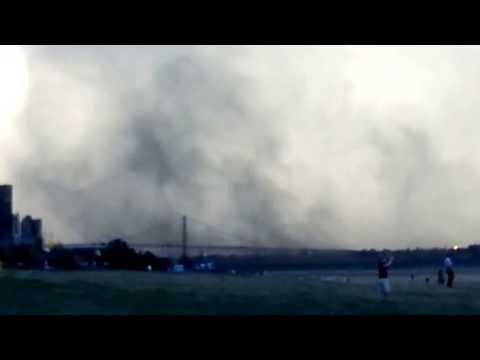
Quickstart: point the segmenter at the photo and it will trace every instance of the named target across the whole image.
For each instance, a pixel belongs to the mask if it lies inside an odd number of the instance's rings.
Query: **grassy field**
[[[261,277],[250,277],[206,274],[181,274],[122,272],[50,272],[6,271],[0,272],[0,315],[24,314],[29,315],[103,315],[107,314],[168,315],[339,315],[442,314],[446,315],[463,314],[480,314],[480,270],[459,270],[457,286],[453,289],[436,286],[434,271],[419,272],[413,283],[409,278],[409,273],[394,272],[392,279],[393,293],[390,300],[382,302],[377,291],[375,273],[363,271],[348,271],[268,273]],[[426,276],[431,276],[431,284],[426,284],[424,280]]]

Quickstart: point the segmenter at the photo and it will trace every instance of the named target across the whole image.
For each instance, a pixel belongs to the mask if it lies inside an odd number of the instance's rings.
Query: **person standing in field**
[[[452,288],[455,276],[454,270],[453,269],[453,265],[451,253],[448,253],[444,261],[444,264],[445,272],[447,275],[447,287]]]
[[[378,271],[378,277],[380,293],[385,300],[391,292],[391,287],[388,275],[389,270],[393,261],[393,256],[388,257],[386,253],[383,253],[380,257],[377,265]]]
[[[439,269],[438,272],[438,284],[442,286],[445,284],[445,281],[443,269]]]

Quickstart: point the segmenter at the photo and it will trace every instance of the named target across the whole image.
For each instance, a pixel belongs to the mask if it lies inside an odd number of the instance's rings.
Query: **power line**
[[[135,233],[127,234],[129,235],[124,235],[125,238],[133,238],[138,237],[142,235],[158,229],[158,223],[147,228]],[[180,223],[180,219],[176,219],[174,223],[169,225],[170,226],[173,228],[177,225],[181,224]]]
[[[181,218],[184,216],[187,216],[188,220],[192,223],[208,228],[214,231],[215,234],[225,240],[240,242],[240,244],[244,244],[248,239],[225,231],[219,227],[208,223],[195,217],[193,217],[183,212],[178,211],[172,204],[169,199],[167,194],[165,193],[165,189],[162,185],[160,189],[163,199],[172,215],[178,216],[177,220],[176,220],[169,226],[173,227],[178,226],[180,231]],[[123,235],[123,237],[127,238],[135,238],[150,232],[158,229],[158,223],[134,233]],[[156,201],[151,202],[154,209]],[[155,211],[152,209],[152,213]],[[106,238],[103,235],[102,238]],[[240,245],[243,246],[247,245]]]
[[[237,235],[230,233],[226,232],[218,227],[192,217],[188,218],[193,222],[203,226],[206,227],[210,228],[214,230],[218,233],[224,235],[224,239],[237,240],[235,241],[245,242],[246,239]]]
[[[207,223],[203,221],[186,214],[185,212],[181,212],[176,209],[170,202],[166,193],[165,192],[165,188],[161,186],[161,190],[163,194],[163,196],[167,204],[170,209],[170,211],[174,212],[178,215],[184,217],[182,216],[187,216],[189,221],[192,221],[197,223],[197,224],[205,226],[214,229],[219,233],[223,234],[224,235],[224,240],[227,240],[229,237],[231,241],[232,240],[244,242],[246,240],[237,236],[226,232],[222,230],[218,227]],[[226,235],[227,237],[226,239],[225,237]]]

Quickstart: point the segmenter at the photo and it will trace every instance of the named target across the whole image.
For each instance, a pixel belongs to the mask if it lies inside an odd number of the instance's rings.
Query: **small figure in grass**
[[[379,258],[377,265],[378,271],[378,279],[381,296],[385,299],[390,295],[391,291],[391,287],[390,282],[388,276],[388,271],[390,268],[393,261],[393,256],[388,256],[386,252],[383,252]]]
[[[429,284],[430,283],[430,279],[431,278],[427,277],[425,279],[426,284]]]
[[[438,272],[438,284],[442,286],[445,284],[445,280],[444,273],[442,269],[439,269]]]
[[[415,277],[414,273],[412,272],[410,275],[411,282],[412,281],[414,281]]]

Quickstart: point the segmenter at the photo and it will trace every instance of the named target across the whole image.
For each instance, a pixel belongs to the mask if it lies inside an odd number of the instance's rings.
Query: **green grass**
[[[348,315],[443,314],[447,315],[462,314],[480,314],[480,271],[470,271],[458,274],[458,281],[454,289],[441,288],[434,283],[426,284],[421,277],[411,283],[406,273],[397,272],[392,278],[393,292],[391,299],[387,301],[381,300],[377,292],[375,274],[371,272],[319,272],[273,273],[260,277],[250,277],[201,274],[178,274],[127,272],[50,272],[4,271],[0,273],[0,314],[9,315],[107,315],[112,314],[167,315]],[[339,279],[325,279],[324,276],[339,276]],[[349,283],[343,282],[342,277],[349,277]]]

